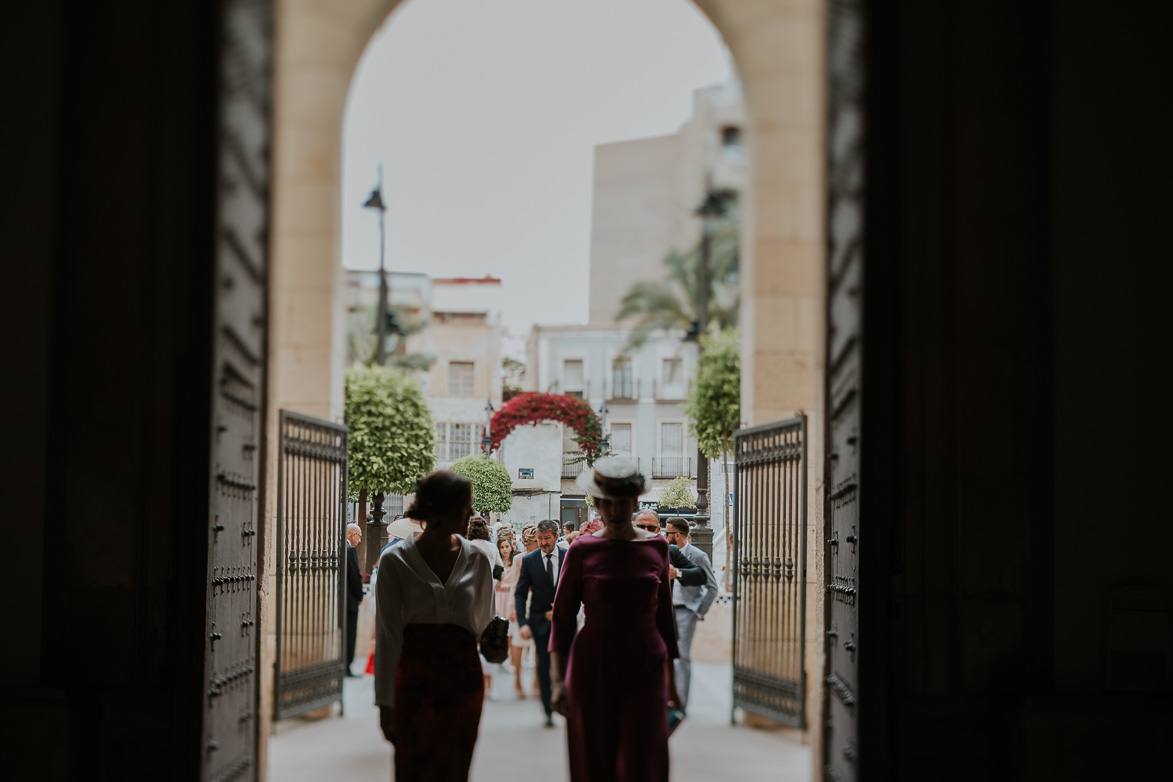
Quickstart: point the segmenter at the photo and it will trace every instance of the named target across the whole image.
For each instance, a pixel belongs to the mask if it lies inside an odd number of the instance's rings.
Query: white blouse
[[[491,541],[483,540],[472,540],[472,545],[488,557],[492,566],[503,565],[499,550]]]
[[[375,698],[377,706],[394,707],[395,677],[402,647],[403,627],[408,624],[452,624],[466,629],[478,640],[494,615],[494,594],[491,562],[471,542],[462,538],[462,546],[447,582],[442,583],[424,560],[413,540],[407,539],[385,550],[379,561],[379,575],[376,585],[376,601]]]

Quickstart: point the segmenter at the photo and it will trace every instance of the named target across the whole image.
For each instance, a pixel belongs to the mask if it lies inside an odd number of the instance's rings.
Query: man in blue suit
[[[514,596],[520,636],[524,639],[533,639],[535,644],[539,689],[546,718],[545,727],[553,727],[551,694],[549,645],[552,607],[565,550],[557,546],[560,525],[554,520],[542,520],[537,525],[537,540],[539,548],[523,557]],[[532,591],[528,614],[525,607]]]
[[[718,597],[718,584],[709,557],[702,551],[691,544],[691,528],[687,521],[677,516],[667,520],[667,539],[678,547],[683,555],[698,566],[706,576],[703,585],[690,585],[683,582],[673,585],[673,601],[680,657],[674,661],[674,666],[677,689],[682,701],[680,709],[686,712],[691,674],[691,647],[697,622],[703,620],[705,615]]]

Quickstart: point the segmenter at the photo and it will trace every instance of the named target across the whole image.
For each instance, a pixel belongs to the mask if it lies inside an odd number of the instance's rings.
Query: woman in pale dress
[[[533,640],[520,637],[520,633],[516,632],[517,620],[515,602],[511,599],[509,603],[509,612],[507,617],[515,631],[511,636],[511,662],[513,666],[515,675],[515,689],[519,699],[524,699],[526,695],[521,683],[521,673],[523,665],[523,656],[533,648]],[[522,529],[521,536],[521,541],[524,551],[513,558],[511,581],[515,589],[520,572],[523,556],[538,548],[537,533],[537,526],[532,524]],[[537,696],[539,689],[539,685],[535,666],[535,671],[531,689],[532,693]]]
[[[479,728],[484,688],[477,643],[493,616],[492,561],[463,537],[471,511],[471,483],[465,477],[443,470],[432,474],[420,482],[409,516],[426,524],[419,539],[406,539],[382,552],[377,585],[377,640],[375,654],[375,698],[383,734],[395,746],[394,777],[402,782],[451,782],[467,779]]]
[[[516,632],[514,593],[518,571],[514,566],[514,562],[520,559],[515,539],[510,535],[499,533],[497,547],[504,566],[504,577],[498,581],[496,588],[496,605],[497,615],[510,618],[510,658],[515,674],[515,688],[519,698],[524,698],[524,692],[520,685],[521,649],[512,644],[513,637]]]
[[[486,520],[480,516],[475,516],[469,520],[466,538],[490,560],[494,575],[501,573],[503,578],[504,566],[497,549],[490,540],[490,530]],[[485,697],[489,699],[491,692],[492,678],[500,668],[500,663],[490,663],[482,657],[481,661],[484,680],[484,687]]]

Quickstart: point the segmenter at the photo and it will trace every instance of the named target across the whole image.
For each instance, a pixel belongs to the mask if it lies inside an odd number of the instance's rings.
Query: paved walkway
[[[768,731],[729,724],[729,665],[694,662],[690,715],[670,740],[673,782],[809,782],[811,764],[809,748],[800,744],[796,732],[786,730]],[[324,779],[360,782],[390,780],[391,748],[382,738],[373,701],[373,677],[346,680],[345,716],[313,721],[295,719],[279,722],[269,744],[269,782],[317,782]],[[550,782],[567,778],[565,734],[560,717],[557,730],[543,729],[540,703],[536,699],[516,700],[512,690],[512,676],[502,671],[494,680],[493,699],[485,704],[471,779],[477,782],[517,782],[540,779]],[[532,673],[527,669],[522,680],[532,680]]]

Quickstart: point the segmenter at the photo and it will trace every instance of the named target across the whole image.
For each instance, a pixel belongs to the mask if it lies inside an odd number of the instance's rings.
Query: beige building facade
[[[390,362],[398,358],[421,362],[420,369],[407,369],[416,376],[428,401],[435,424],[437,468],[446,467],[459,458],[479,452],[489,406],[498,409],[502,398],[502,360],[501,279],[489,276],[478,278],[431,278],[423,273],[388,272],[389,302],[408,334],[405,338],[389,338]],[[364,361],[374,347],[373,332],[379,287],[377,271],[346,271],[345,304],[349,361]]]
[[[701,224],[694,211],[705,198],[706,187],[734,197],[745,189],[748,179],[745,106],[739,83],[735,80],[694,91],[693,115],[676,134],[599,145],[595,149],[591,232],[589,321],[594,324],[614,321],[622,298],[635,282],[660,280],[665,274],[662,260],[669,250],[686,251],[700,240]]]

